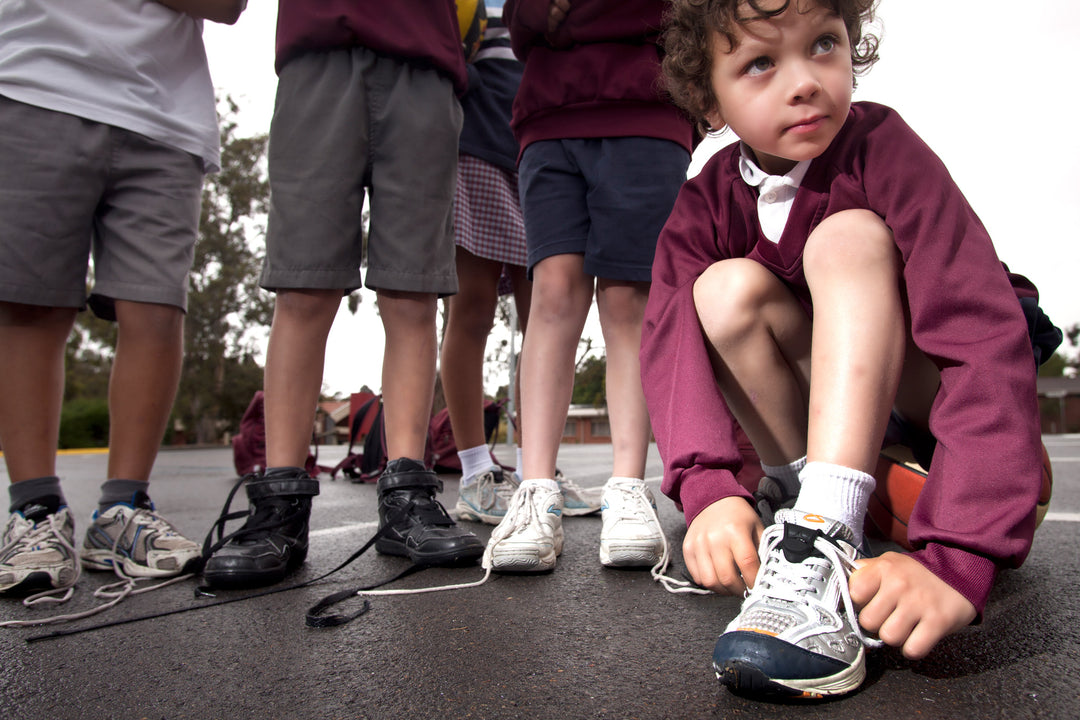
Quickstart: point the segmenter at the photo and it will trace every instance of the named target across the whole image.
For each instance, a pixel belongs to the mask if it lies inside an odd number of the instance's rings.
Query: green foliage
[[[109,438],[109,413],[107,400],[101,397],[76,399],[65,403],[61,415],[59,445],[60,449],[107,447]]]
[[[606,366],[606,361],[605,357],[589,356],[582,361],[575,376],[574,388],[571,403],[589,405],[598,407],[604,405],[606,401],[606,388],[605,384]]]

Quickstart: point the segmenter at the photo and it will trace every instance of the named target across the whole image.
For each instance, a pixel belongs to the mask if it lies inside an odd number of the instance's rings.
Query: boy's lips
[[[785,132],[801,133],[810,132],[821,127],[824,123],[828,116],[826,115],[818,115],[799,121],[787,127]]]

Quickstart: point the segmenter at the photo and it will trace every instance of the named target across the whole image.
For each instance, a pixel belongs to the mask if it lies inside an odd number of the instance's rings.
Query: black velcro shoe
[[[203,576],[208,585],[218,588],[254,588],[281,582],[289,572],[303,564],[308,548],[308,530],[312,498],[319,493],[319,484],[301,468],[279,468],[264,474],[249,476],[244,483],[249,501],[249,512],[243,527],[219,540],[216,548],[210,548],[203,554],[209,554],[203,569]],[[220,524],[230,515],[223,514]]]
[[[457,526],[441,504],[435,498],[436,493],[442,490],[442,483],[435,473],[426,469],[422,463],[408,458],[402,458],[390,462],[378,480],[379,517],[381,534],[375,545],[377,551],[384,554],[407,557],[417,564],[428,565],[457,565],[474,563],[484,554],[484,544],[474,534]]]

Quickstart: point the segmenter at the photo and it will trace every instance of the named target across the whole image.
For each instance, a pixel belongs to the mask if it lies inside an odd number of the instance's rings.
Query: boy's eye
[[[751,61],[744,69],[744,73],[748,75],[758,75],[763,73],[770,69],[773,64],[771,59],[765,56],[761,56]]]
[[[834,36],[826,35],[815,41],[813,49],[813,54],[827,54],[833,51],[837,45],[837,40]]]

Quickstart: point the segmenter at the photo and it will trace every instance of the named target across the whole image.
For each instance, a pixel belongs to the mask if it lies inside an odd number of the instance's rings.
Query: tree
[[[221,171],[205,178],[198,241],[189,282],[188,312],[185,321],[185,359],[174,415],[199,443],[217,441],[223,431],[234,430],[253,393],[262,386],[262,371],[255,358],[272,319],[272,297],[257,286],[262,264],[269,186],[265,162],[267,135],[240,136],[236,122],[237,105],[228,97],[221,118]]]

